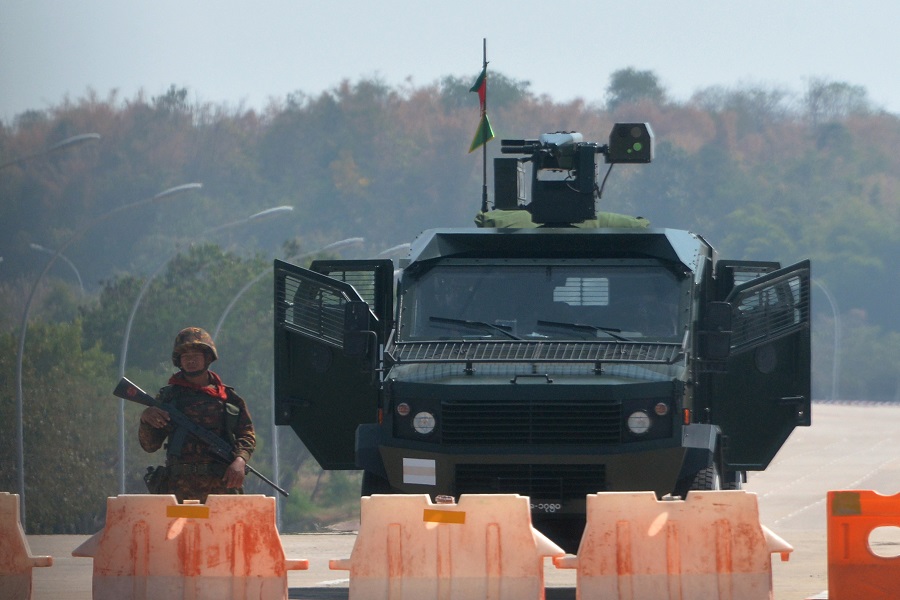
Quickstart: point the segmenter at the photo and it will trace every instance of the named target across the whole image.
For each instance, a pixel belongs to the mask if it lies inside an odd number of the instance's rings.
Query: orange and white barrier
[[[870,537],[873,531],[879,528],[900,527],[900,494],[889,496],[866,490],[849,491],[829,491],[827,498],[828,578],[828,597],[832,600],[887,600],[896,599],[900,593],[900,556],[888,555],[879,555],[873,552]]]
[[[105,527],[72,552],[73,556],[93,558],[93,600],[138,600],[188,598],[195,600],[284,600],[288,598],[287,571],[308,569],[308,560],[287,560],[276,526],[274,498],[258,495],[209,495],[206,504],[192,503],[178,504],[174,495],[124,495],[108,499]]]
[[[37,567],[52,567],[53,558],[49,556],[32,556],[19,518],[20,510],[18,495],[0,491],[0,596],[5,600],[30,600],[32,596],[32,568]]]
[[[752,600],[772,598],[771,554],[778,552],[786,561],[793,547],[760,524],[756,496],[742,491],[691,491],[685,500],[658,500],[653,492],[609,492],[587,496],[587,522],[577,555],[554,558],[557,568],[577,568],[577,593],[579,598],[593,598],[629,600]]]
[[[544,599],[543,557],[562,556],[564,551],[531,526],[529,498],[516,495],[493,495],[462,495],[458,504],[434,504],[428,495],[376,495],[361,498],[361,520],[359,532],[350,559],[330,560],[330,569],[350,571],[350,600],[439,599],[443,600],[504,599],[515,600]]]

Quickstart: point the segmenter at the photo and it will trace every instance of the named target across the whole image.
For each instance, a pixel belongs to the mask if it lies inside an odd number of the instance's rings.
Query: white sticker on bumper
[[[403,458],[403,483],[408,484],[415,484],[436,486],[436,464],[435,460],[425,459]]]

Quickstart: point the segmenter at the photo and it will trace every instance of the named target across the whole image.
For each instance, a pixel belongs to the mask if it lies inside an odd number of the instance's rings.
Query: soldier
[[[226,465],[210,452],[208,445],[177,427],[165,410],[155,407],[147,407],[140,417],[139,440],[144,451],[156,452],[168,438],[166,446],[166,467],[167,483],[155,486],[154,492],[175,494],[180,503],[189,498],[205,502],[208,494],[241,494],[246,466],[255,447],[255,433],[245,401],[230,387],[224,385],[220,377],[209,369],[210,364],[217,359],[217,351],[209,334],[201,328],[188,327],[177,334],[172,353],[172,363],[181,370],[172,376],[156,397],[161,402],[171,404],[197,424],[215,433],[232,444],[235,450],[233,461]]]

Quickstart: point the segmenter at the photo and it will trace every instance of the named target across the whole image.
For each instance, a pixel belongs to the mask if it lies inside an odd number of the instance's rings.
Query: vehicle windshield
[[[453,339],[639,341],[680,342],[684,331],[689,299],[680,278],[661,265],[600,265],[594,264],[532,265],[438,265],[405,287],[401,297],[399,341],[449,340]]]

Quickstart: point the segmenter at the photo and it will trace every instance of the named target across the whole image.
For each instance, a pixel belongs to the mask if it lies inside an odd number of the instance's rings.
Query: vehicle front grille
[[[497,465],[459,464],[456,468],[456,493],[513,493],[530,496],[534,500],[556,500],[583,499],[586,495],[604,491],[606,485],[605,466],[596,464],[571,464],[567,465],[527,464]]]
[[[619,444],[621,439],[622,408],[619,402],[587,400],[467,400],[443,400],[441,407],[442,422],[441,431],[443,443],[450,445],[582,445]]]
[[[482,340],[475,342],[448,341],[444,342],[406,342],[392,344],[387,351],[395,363],[459,362],[466,363],[480,363],[522,361],[533,363],[556,362],[619,363],[674,364],[684,355],[681,343],[663,343],[659,342],[639,343],[605,342],[490,341]]]

